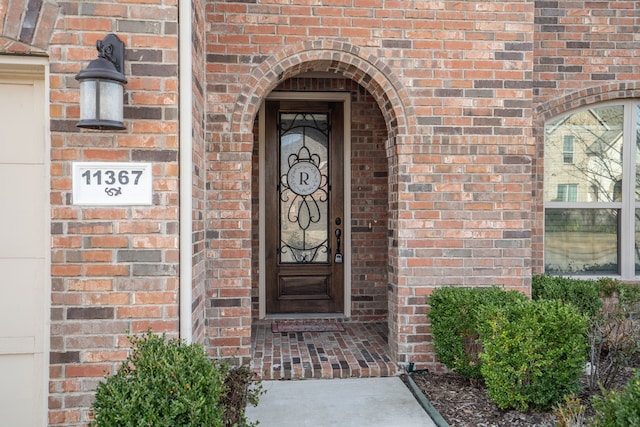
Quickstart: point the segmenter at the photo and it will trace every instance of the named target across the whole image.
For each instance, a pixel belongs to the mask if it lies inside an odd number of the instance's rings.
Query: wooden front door
[[[266,213],[266,314],[307,313],[342,313],[344,309],[344,229],[343,140],[343,103],[337,102],[284,101],[267,101],[266,106],[265,196]]]

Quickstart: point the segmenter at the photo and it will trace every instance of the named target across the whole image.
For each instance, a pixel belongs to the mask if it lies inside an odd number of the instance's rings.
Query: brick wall
[[[381,301],[387,301],[390,348],[399,361],[435,366],[423,301],[437,285],[498,285],[529,292],[530,274],[542,267],[542,129],[544,120],[581,104],[640,95],[637,2],[477,1],[401,2],[370,0],[313,4],[281,0],[265,1],[194,1],[193,16],[193,195],[193,214],[193,328],[195,340],[205,342],[212,355],[248,360],[250,348],[252,261],[252,184],[255,117],[261,101],[284,81],[306,71],[330,72],[353,82],[363,116],[354,115],[354,243],[359,233],[377,236],[373,250],[353,253],[361,265],[354,266],[354,310],[365,319],[382,312]],[[177,1],[171,0],[72,2],[9,0],[0,11],[0,52],[50,56],[52,253],[50,425],[86,425],[93,388],[106,372],[112,372],[127,352],[126,330],[143,331],[150,327],[176,336],[178,329],[178,242],[179,238]],[[110,32],[118,33],[127,46],[126,131],[106,133],[77,130],[79,87],[73,76],[96,56],[95,41]],[[75,161],[153,161],[154,203],[152,207],[94,208],[71,205],[71,163]],[[371,219],[386,214],[386,222],[365,233]],[[374,262],[375,277],[360,278],[368,262]],[[359,163],[372,146],[376,147],[370,163]],[[373,176],[375,184],[365,192],[357,189]],[[368,127],[364,114],[380,117]],[[358,204],[371,198],[373,205]]]
[[[387,138],[387,130],[380,110],[372,96],[361,87],[349,80],[344,84],[353,86],[352,93],[351,137],[352,159],[351,192],[352,219],[351,247],[352,255],[352,319],[359,321],[375,321],[386,320],[388,316],[387,286],[388,244],[388,169],[385,145]]]
[[[209,139],[214,141],[210,167],[215,170],[233,159],[235,170],[249,172],[254,120],[261,100],[282,82],[304,71],[322,71],[340,74],[360,84],[378,105],[386,128],[385,148],[388,159],[388,260],[390,343],[399,361],[433,362],[427,329],[424,299],[435,286],[450,284],[481,285],[497,284],[528,291],[531,271],[530,262],[531,158],[534,154],[531,126],[534,3],[530,2],[399,2],[359,1],[357,5],[330,4],[310,5],[278,1],[267,3],[214,2],[207,5],[207,20],[210,24],[207,61],[208,81],[217,83],[209,93],[209,103],[219,114],[211,117]],[[247,266],[231,280],[211,280],[212,289],[237,286],[252,276]],[[240,200],[229,192],[214,192],[209,199]],[[239,227],[245,223],[236,215],[233,222],[215,225]],[[239,246],[250,247],[250,233],[235,235],[247,242]],[[250,181],[250,173],[237,174],[232,178]],[[236,253],[229,253],[227,261],[235,263]],[[217,210],[219,203],[209,203],[210,212]],[[244,309],[247,301],[236,301]]]
[[[52,287],[49,419],[50,425],[85,425],[89,417],[89,408],[95,386],[105,374],[113,372],[127,353],[128,343],[126,332],[140,333],[150,329],[176,337],[178,330],[179,240],[178,137],[178,96],[177,7],[176,2],[157,1],[93,2],[60,2],[60,14],[48,49],[51,65],[51,153]],[[126,49],[125,131],[119,132],[80,131],[75,125],[79,116],[79,90],[74,75],[96,57],[95,41],[114,31],[124,42]],[[152,162],[153,166],[153,206],[93,207],[72,205],[71,166],[74,161]]]
[[[193,182],[192,199],[193,206],[192,217],[193,261],[192,277],[193,342],[204,342],[206,321],[205,314],[207,300],[205,287],[207,274],[206,270],[207,266],[206,241],[208,237],[206,226],[206,152],[205,141],[206,117],[206,92],[207,88],[205,75],[206,35],[206,29],[204,5],[202,2],[193,2],[192,23],[192,33],[193,105],[192,115],[193,125],[192,137],[193,153],[193,163],[192,178]],[[181,197],[189,197],[181,193]],[[185,219],[183,213],[181,220]]]
[[[57,21],[59,9],[58,2],[51,0],[38,1],[20,0],[5,0],[0,8],[0,53],[7,54],[30,55],[46,55],[53,29]]]

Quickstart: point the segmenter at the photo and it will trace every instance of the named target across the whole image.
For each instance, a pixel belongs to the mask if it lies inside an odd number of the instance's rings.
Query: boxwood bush
[[[546,275],[535,275],[532,279],[532,299],[537,300],[546,300],[555,299],[575,305],[581,312],[589,317],[596,315],[602,309],[602,302],[600,297],[602,289],[601,283],[597,281]]]
[[[480,322],[483,345],[481,372],[486,384],[489,397],[502,409],[512,408],[523,411],[533,408],[545,410],[562,401],[564,396],[578,391],[587,353],[587,318],[575,306],[556,300],[531,301],[527,300],[503,307],[486,307],[480,315]]]
[[[589,342],[589,362],[592,369],[588,370],[587,379],[587,386],[595,391],[601,387],[608,388],[614,383],[618,375],[640,351],[640,323],[638,319],[640,312],[640,287],[627,284],[613,278],[603,278],[586,280],[573,278],[539,275],[532,278],[532,295],[535,300],[554,299],[573,304],[589,317],[589,329],[587,334]]]
[[[148,332],[141,336],[129,336],[133,348],[114,376],[109,376],[98,385],[93,406],[94,421],[90,424],[95,427],[202,427],[245,426],[244,409],[247,403],[257,404],[257,396],[262,392],[249,389],[247,370],[230,370],[226,363],[212,361],[201,344],[187,344],[178,339],[167,339],[163,336]],[[240,407],[228,407],[224,405],[233,404]],[[229,374],[238,371],[238,376]],[[242,381],[237,380],[239,374]]]
[[[516,291],[506,291],[497,287],[471,288],[450,286],[436,289],[430,296],[427,301],[430,306],[429,315],[434,342],[435,351],[439,361],[444,364],[450,369],[472,379],[480,379],[482,375],[480,371],[480,360],[478,356],[482,349],[478,332],[478,314],[484,306],[503,307],[528,299],[525,295]]]

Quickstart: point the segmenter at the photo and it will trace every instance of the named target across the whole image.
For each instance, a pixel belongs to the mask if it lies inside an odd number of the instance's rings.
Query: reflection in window
[[[618,274],[617,227],[619,214],[617,210],[609,209],[545,209],[545,271],[549,273],[570,274],[576,273],[583,274]]]
[[[554,201],[558,184],[577,183],[580,191],[576,196],[576,202],[613,202],[615,184],[620,178],[622,174],[623,130],[623,105],[587,109],[548,123],[545,128],[545,201]],[[565,162],[565,155],[568,145],[567,141],[571,141],[571,163]]]
[[[569,164],[573,163],[574,151],[574,135],[565,135],[563,142],[563,161],[565,164]]]
[[[635,209],[635,224],[634,237],[635,245],[634,249],[635,269],[636,275],[640,275],[640,244],[637,242],[640,242],[640,209]]]
[[[556,201],[571,202],[577,202],[577,196],[578,184],[558,184],[557,191],[557,196]]]
[[[547,122],[545,126],[544,178],[545,226],[545,272],[559,274],[596,274],[619,275],[629,278],[640,272],[640,255],[637,250],[640,240],[640,167],[636,167],[640,162],[640,126],[640,105],[635,101],[582,109],[568,115]],[[635,163],[629,162],[629,158],[635,159]]]
[[[635,163],[636,167],[635,178],[635,182],[636,186],[635,191],[635,200],[640,202],[640,105],[636,105],[635,124]]]

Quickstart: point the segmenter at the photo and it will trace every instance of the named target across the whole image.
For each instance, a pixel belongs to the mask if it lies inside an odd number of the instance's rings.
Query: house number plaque
[[[152,172],[151,163],[109,163],[87,162],[74,162],[72,166],[73,192],[73,205],[80,205],[109,206],[116,205],[152,205]]]

